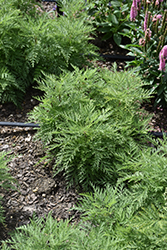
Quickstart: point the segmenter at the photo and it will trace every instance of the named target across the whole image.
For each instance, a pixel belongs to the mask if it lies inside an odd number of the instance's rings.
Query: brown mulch
[[[4,225],[0,224],[0,241],[9,238],[8,233],[12,231],[17,227],[28,224],[34,212],[39,217],[47,215],[51,210],[53,217],[57,220],[72,218],[72,221],[78,221],[80,217],[80,213],[69,210],[75,205],[79,197],[78,191],[74,187],[67,190],[67,186],[62,176],[61,175],[53,177],[52,165],[48,165],[44,166],[43,162],[39,163],[41,157],[46,154],[41,141],[34,141],[34,136],[37,130],[27,127],[6,127],[0,127],[0,152],[5,151],[14,156],[8,165],[11,174],[18,182],[17,190],[6,191],[4,190],[0,190],[0,195],[4,196],[2,204],[5,210],[4,214],[6,218]],[[30,88],[27,92],[20,109],[11,104],[0,104],[0,121],[24,122],[28,122],[28,113],[39,103],[33,96],[43,95],[40,91],[33,88]],[[151,122],[152,130],[156,131],[167,130],[167,110],[159,108],[154,109],[152,104],[146,103],[143,107],[154,115]],[[100,53],[122,54],[126,54],[126,51],[124,51],[115,45],[112,40],[102,42],[99,38],[93,42],[99,47]],[[104,61],[100,60],[96,62],[98,67],[106,67],[110,70],[113,63],[112,61]],[[44,6],[47,12],[54,7],[55,3],[44,3]],[[117,60],[118,70],[123,70],[125,65],[126,64]]]
[[[3,200],[2,204],[4,208],[5,212],[4,214],[6,218],[4,226],[0,224],[0,240],[4,240],[8,237],[7,233],[19,226],[29,223],[30,219],[34,213],[39,217],[47,215],[51,211],[54,218],[58,220],[63,219],[68,219],[73,216],[72,221],[77,221],[80,215],[76,212],[69,211],[69,209],[73,207],[79,197],[78,192],[74,187],[67,190],[67,186],[62,176],[61,175],[53,177],[52,164],[44,166],[43,162],[39,163],[41,157],[45,155],[45,152],[41,141],[35,141],[33,140],[36,130],[28,127],[9,127],[5,126],[0,128],[0,152],[4,151],[15,157],[9,162],[8,166],[11,174],[18,182],[17,190],[6,191],[4,190],[0,190],[0,195],[3,196]],[[26,95],[20,110],[12,104],[0,104],[0,121],[21,122],[27,122],[28,117],[27,113],[40,103],[32,96],[41,95],[41,91],[30,88]]]

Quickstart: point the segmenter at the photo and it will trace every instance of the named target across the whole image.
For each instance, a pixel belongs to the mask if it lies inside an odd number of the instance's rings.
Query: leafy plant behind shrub
[[[89,43],[89,35],[93,30],[92,26],[85,23],[85,14],[75,15],[84,7],[85,2],[78,2],[75,0],[69,1],[63,1],[63,9],[66,14],[67,15],[57,18],[53,11],[52,16],[48,13],[40,12],[38,11],[34,1],[27,1],[25,6],[22,1],[11,0],[11,2],[0,0],[0,16],[1,20],[0,27],[1,42],[0,49],[0,65],[1,69],[0,76],[0,102],[12,101],[16,104],[20,103],[28,86],[32,85],[36,79],[40,78],[43,73],[41,71],[58,75],[64,70],[73,70],[73,65],[81,68],[87,64],[88,64],[87,57],[89,53],[95,53],[95,47]]]
[[[75,184],[80,185],[86,189],[89,187],[91,182],[97,185],[104,185],[109,182],[115,183],[119,175],[117,171],[119,165],[131,157],[135,157],[138,153],[139,148],[144,146],[143,144],[145,140],[139,135],[147,135],[148,117],[140,115],[140,101],[149,98],[149,94],[141,88],[141,81],[139,77],[133,75],[133,72],[126,72],[118,73],[115,68],[114,73],[106,70],[100,72],[93,70],[79,71],[77,68],[74,73],[66,73],[58,79],[53,75],[45,77],[47,79],[40,84],[40,89],[46,93],[39,106],[34,109],[30,116],[30,120],[38,122],[40,125],[37,135],[44,143],[50,153],[50,157],[55,157],[55,165],[56,173],[63,171],[69,184]]]
[[[122,42],[122,38],[127,32],[128,34],[130,29],[129,26],[128,13],[130,9],[130,1],[127,1],[123,3],[121,0],[114,1],[102,0],[98,1],[94,1],[89,0],[87,3],[85,10],[88,12],[89,16],[90,16],[88,20],[92,23],[93,23],[96,28],[96,30],[104,35],[102,39],[106,40],[112,37],[115,43],[119,46]]]

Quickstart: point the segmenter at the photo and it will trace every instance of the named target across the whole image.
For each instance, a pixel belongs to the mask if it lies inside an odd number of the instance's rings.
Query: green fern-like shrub
[[[57,220],[52,218],[50,213],[45,219],[41,218],[41,219],[34,217],[30,224],[16,229],[10,240],[5,241],[7,242],[2,242],[2,250],[23,250],[21,249],[28,250],[33,249],[38,250],[42,249],[49,250],[83,250],[88,249],[94,250],[98,249],[101,250],[120,249],[116,247],[116,243],[111,236],[107,235],[103,231],[103,226],[99,227],[95,227],[90,230],[88,236],[88,231],[84,231],[82,227],[74,225],[70,225],[68,220],[64,221],[57,222]]]
[[[0,155],[0,191],[1,193],[4,189],[8,189],[6,190],[13,188],[15,188],[13,184],[15,181],[13,177],[9,174],[9,169],[7,167],[7,163],[8,163],[10,159],[8,157],[7,159],[7,154],[3,152],[1,152]],[[1,205],[0,206],[0,223],[4,222],[3,211],[3,209]],[[0,196],[0,200],[2,200],[1,194]]]
[[[161,200],[161,203],[155,205],[154,202],[149,205],[143,203],[143,206],[137,209],[136,208],[136,202],[138,206],[141,203],[134,199],[135,191],[130,191],[125,188],[119,187],[114,188],[109,186],[107,186],[105,190],[102,190],[95,188],[93,193],[87,194],[83,194],[83,199],[82,197],[80,205],[76,209],[83,213],[80,224],[80,226],[88,235],[90,232],[90,238],[93,231],[99,238],[98,232],[101,232],[101,235],[105,235],[106,239],[108,236],[108,243],[114,247],[110,249],[143,249],[141,250],[148,249],[150,250],[155,249],[166,249],[166,243],[167,217],[166,208],[164,205],[164,199]],[[84,239],[82,242],[83,246],[82,250],[86,245],[84,245]],[[102,247],[98,249],[103,249]]]
[[[159,148],[154,153],[150,147],[147,151],[140,151],[141,155],[136,159],[132,158],[129,162],[124,164],[124,177],[118,181],[116,187],[106,186],[105,189],[93,188],[93,192],[91,193],[82,194],[81,200],[76,208],[78,210],[82,213],[81,223],[88,232],[92,230],[92,227],[102,228],[102,234],[110,236],[120,249],[162,249],[160,250],[166,249],[166,244],[167,238],[166,234],[167,226],[167,160],[166,156],[167,150],[167,143],[166,140],[164,142],[160,142]],[[133,173],[127,174],[126,169],[131,169]],[[128,190],[127,187],[127,179],[129,183]]]
[[[84,8],[85,2],[76,0],[68,1],[63,1],[62,7],[65,15],[57,18],[54,12],[50,13],[41,12],[36,1],[32,0],[27,1],[19,0],[14,0],[8,1],[0,0],[0,38],[1,36],[0,45],[0,102],[12,102],[17,105],[21,102],[28,86],[32,85],[35,81],[41,77],[42,71],[58,75],[64,70],[73,70],[73,65],[81,68],[82,67],[88,64],[87,57],[89,53],[95,53],[95,47],[89,43],[89,35],[93,30],[92,26],[85,23],[85,15],[81,10]]]
[[[93,187],[93,193],[82,194],[80,205],[76,206],[75,208],[83,213],[80,222],[72,225],[69,220],[56,222],[58,221],[52,218],[50,213],[46,218],[46,219],[34,217],[29,225],[17,228],[10,239],[5,242],[2,242],[2,250],[25,249],[25,250],[34,249],[59,249],[82,250],[89,249],[93,250],[97,249],[102,250],[138,249],[145,250],[159,249],[161,250],[166,249],[166,241],[167,219],[165,203],[165,194],[157,206],[154,199],[150,206],[146,203],[142,203],[142,208],[140,202],[134,199],[136,190],[129,191],[122,185],[114,188],[108,185],[103,191],[102,189]],[[157,155],[157,159],[163,155]],[[156,179],[155,175],[149,174]],[[143,188],[145,187],[142,183]],[[136,202],[138,203],[136,207]]]
[[[126,162],[120,167],[121,177],[118,181],[118,183],[126,183],[129,189],[135,193],[135,198],[134,196],[136,206],[139,202],[141,207],[144,204],[150,206],[151,203],[155,204],[158,208],[158,204],[162,204],[162,200],[164,200],[164,195],[167,185],[167,141],[164,137],[164,141],[159,141],[159,145],[160,144],[156,150],[151,148],[146,149],[140,152],[140,156],[137,160],[132,158],[130,161]]]
[[[166,185],[167,181],[167,160],[166,156],[167,150],[167,143],[166,140],[160,143],[158,150],[154,151],[150,148],[145,151],[140,150],[138,158],[132,158],[124,164],[124,175],[118,181],[115,186],[107,185],[102,189],[98,187],[92,186],[92,192],[81,194],[81,197],[74,209],[81,212],[80,222],[76,224],[72,224],[69,220],[57,222],[57,220],[52,218],[51,213],[45,218],[47,219],[34,217],[29,225],[18,227],[9,240],[2,242],[2,250],[43,249],[59,249],[82,250],[88,249],[95,250],[108,250],[112,249],[117,250],[129,250],[133,249],[142,250],[148,249],[149,250],[162,250],[166,249],[167,235],[166,236],[167,226],[167,189]],[[127,179],[130,184],[127,189]],[[125,171],[126,169],[131,170],[131,176],[129,171]]]
[[[35,217],[31,220],[31,224],[17,228],[15,234],[12,238],[12,239],[7,241],[9,242],[13,249],[21,250],[23,249],[27,250],[30,249],[34,249],[38,250],[43,249],[47,250],[48,249],[62,249],[66,250],[71,249],[70,246],[70,238],[72,238],[73,234],[73,230],[71,226],[69,225],[69,221],[64,222],[62,221],[58,222],[51,217],[51,214],[49,214],[46,221],[44,218],[39,219]],[[10,248],[8,248],[6,244],[3,244],[2,250],[3,249],[12,249]]]
[[[133,72],[116,72],[115,68],[113,73],[105,69],[99,72],[95,69],[83,71],[77,69],[72,73],[65,73],[58,79],[53,75],[47,76],[45,81],[40,84],[40,89],[45,92],[45,96],[40,100],[41,104],[33,110],[30,116],[30,120],[39,123],[40,127],[37,133],[37,138],[41,139],[48,150],[48,157],[55,159],[55,167],[56,173],[63,172],[69,184],[75,184],[87,189],[91,183],[98,185],[105,185],[109,183],[115,184],[120,174],[119,169],[122,164],[130,158],[137,157],[139,149],[146,147],[147,129],[149,118],[139,109],[141,101],[149,97],[149,94],[141,88],[142,83],[139,77],[135,76]]]

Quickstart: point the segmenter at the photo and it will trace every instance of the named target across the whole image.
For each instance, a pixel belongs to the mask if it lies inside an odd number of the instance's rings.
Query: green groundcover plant
[[[146,151],[140,151],[140,156],[135,160],[132,158],[127,162],[123,164],[124,170],[129,170],[124,172],[124,176],[120,178],[115,186],[107,185],[103,189],[93,186],[92,192],[81,194],[80,200],[74,209],[81,212],[81,218],[80,222],[76,224],[72,224],[69,220],[58,222],[49,214],[45,219],[34,217],[29,225],[18,228],[12,235],[10,240],[2,243],[2,250],[21,249],[29,250],[30,249],[72,249],[80,250],[91,249],[108,250],[112,249],[116,250],[131,249],[143,250],[147,249],[150,250],[157,249],[162,250],[166,249],[166,245],[167,237],[166,233],[167,227],[167,160],[166,156],[167,152],[167,140],[163,142],[159,141],[160,145],[156,151],[149,147]]]
[[[124,172],[122,172],[124,176],[118,180],[116,187],[106,186],[104,190],[98,188],[94,188],[94,192],[92,193],[83,194],[80,204],[77,208],[80,212],[85,212],[82,216],[83,222],[85,222],[84,226],[89,228],[103,226],[103,234],[111,235],[113,240],[117,240],[118,246],[122,249],[166,249],[166,244],[167,238],[166,234],[167,226],[167,190],[166,186],[167,180],[167,160],[166,156],[167,150],[167,140],[163,142],[159,141],[160,145],[158,150],[154,151],[150,148],[145,151],[140,151],[140,157],[134,160],[133,158],[128,162],[123,165]]]
[[[40,127],[37,132],[36,137],[42,140],[48,151],[47,157],[55,160],[55,173],[63,172],[69,185],[75,184],[87,190],[91,183],[98,185],[104,185],[109,182],[114,184],[119,176],[119,166],[130,157],[138,155],[138,150],[142,147],[147,147],[146,138],[147,138],[148,122],[150,118],[145,112],[140,109],[140,103],[145,99],[149,99],[149,93],[140,86],[143,86],[140,78],[132,72],[116,72],[116,64],[113,72],[106,70],[89,69],[80,71],[77,67],[73,73],[64,73],[60,78],[56,78],[54,75],[46,76],[46,80],[42,81],[39,88],[46,93],[43,98],[39,98],[41,104],[33,109],[30,115],[30,120],[39,123]]]
[[[130,15],[131,25],[131,31],[127,36],[131,39],[132,43],[123,47],[130,51],[129,55],[137,56],[135,60],[131,62],[128,62],[127,66],[133,65],[133,66],[137,67],[144,80],[148,84],[147,88],[151,90],[156,97],[155,105],[161,105],[165,106],[167,98],[167,71],[165,67],[165,62],[167,54],[167,21],[167,5],[166,1],[160,0],[156,1],[150,1],[142,0],[144,1],[133,0],[131,7]]]
[[[74,0],[68,1],[62,1],[62,9],[66,15],[57,17],[54,11],[50,13],[43,12],[40,6],[33,0],[26,1],[16,0],[6,1],[0,0],[0,54],[0,102],[12,101],[15,105],[20,103],[27,88],[35,82],[35,80],[40,78],[42,74],[41,71],[58,75],[64,70],[73,70],[73,65],[81,68],[87,64],[88,64],[87,57],[89,53],[95,53],[95,47],[89,43],[89,34],[93,32],[94,29],[92,25],[85,23],[85,17],[86,13],[81,12],[85,5],[84,1],[79,1]]]
[[[7,153],[1,152],[0,153],[0,194],[4,189],[8,189],[6,190],[13,188],[11,189],[15,188],[13,184],[15,181],[13,177],[9,174],[9,170],[7,166],[7,164],[10,160],[12,158],[7,158]],[[5,218],[4,219],[3,213],[3,209],[1,205],[0,206],[0,223],[3,223]],[[2,199],[1,194],[0,196],[0,202]]]

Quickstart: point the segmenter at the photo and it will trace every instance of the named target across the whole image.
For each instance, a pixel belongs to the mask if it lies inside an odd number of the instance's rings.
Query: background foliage
[[[73,66],[82,67],[88,63],[86,58],[89,53],[94,53],[95,47],[89,43],[89,35],[93,30],[92,26],[85,23],[85,14],[81,15],[85,2],[77,2],[76,0],[68,1],[63,1],[63,8],[65,15],[57,18],[54,12],[52,13],[43,13],[34,0],[24,1],[15,1],[17,0],[8,1],[0,0],[0,16],[1,20],[0,27],[0,34],[1,38],[0,45],[0,101],[2,102],[11,101],[18,105],[21,100],[28,86],[32,85],[36,79],[42,75],[41,70],[48,73],[53,73],[58,76],[63,70],[73,70]]]
[[[127,62],[127,66],[134,66],[138,71],[141,75],[143,79],[147,84],[147,88],[153,93],[156,98],[155,101],[155,105],[161,105],[166,106],[167,96],[167,73],[159,70],[159,54],[164,45],[166,45],[167,41],[167,26],[166,19],[167,15],[166,8],[167,10],[167,5],[166,1],[147,1],[146,0],[138,2],[138,8],[136,17],[132,19],[130,23],[131,31],[126,34],[131,40],[131,44],[126,45],[121,47],[128,49],[130,51],[128,54],[137,57],[133,62]],[[161,15],[160,19],[157,18],[157,15]]]
[[[122,37],[127,33],[129,33],[129,13],[131,2],[131,0],[121,2],[123,1],[119,0],[115,1],[98,0],[94,1],[90,0],[87,1],[87,4],[85,10],[88,11],[88,15],[91,17],[88,20],[93,23],[96,28],[96,32],[97,31],[104,34],[102,39],[105,40],[110,39],[108,38],[112,37],[114,41],[119,46],[122,42]]]

